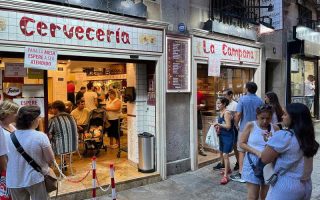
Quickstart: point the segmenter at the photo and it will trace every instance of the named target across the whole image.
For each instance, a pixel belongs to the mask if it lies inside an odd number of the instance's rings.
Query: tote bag
[[[219,150],[219,139],[217,135],[216,131],[213,125],[211,125],[208,131],[205,142],[209,147],[215,150]]]

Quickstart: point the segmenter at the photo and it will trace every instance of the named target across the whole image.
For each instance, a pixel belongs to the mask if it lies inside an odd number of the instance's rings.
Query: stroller
[[[96,150],[95,156],[96,155],[100,154],[100,149],[105,149],[107,152],[107,148],[104,144],[104,140],[103,142],[104,136],[105,126],[107,119],[106,111],[102,108],[98,108],[91,111],[89,116],[87,128],[85,132],[83,137],[85,148],[83,155],[87,154],[88,150]]]

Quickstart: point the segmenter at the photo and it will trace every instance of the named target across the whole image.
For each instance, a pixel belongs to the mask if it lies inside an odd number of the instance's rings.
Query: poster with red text
[[[44,98],[15,98],[14,97],[13,102],[17,103],[20,107],[32,105],[35,106],[39,106],[41,111],[40,117],[44,117],[45,114],[44,109]]]
[[[25,47],[25,55],[24,62],[25,68],[39,69],[46,70],[56,70],[57,66],[57,51],[53,49],[44,48],[34,47]]]

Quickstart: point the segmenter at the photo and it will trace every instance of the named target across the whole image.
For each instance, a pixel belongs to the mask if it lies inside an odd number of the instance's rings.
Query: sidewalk
[[[171,176],[166,180],[156,183],[124,191],[118,192],[117,200],[183,200],[199,200],[197,199],[206,200],[226,200],[224,199],[233,200],[246,200],[246,184],[234,182],[230,182],[224,186],[220,185],[220,180],[221,176],[218,171],[213,171],[212,168],[215,164],[201,168],[199,170]],[[314,160],[314,168],[312,176],[313,185],[312,200],[320,200],[320,153],[319,151]],[[320,123],[316,123],[316,135],[317,141],[320,141]],[[111,195],[106,195],[96,199],[100,200],[111,200]],[[235,163],[234,158],[232,158],[230,163]]]

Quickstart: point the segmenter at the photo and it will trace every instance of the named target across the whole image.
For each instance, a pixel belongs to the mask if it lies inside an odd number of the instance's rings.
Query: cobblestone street
[[[215,165],[210,165],[196,171],[170,176],[167,180],[156,183],[124,191],[119,192],[117,199],[122,200],[188,200],[198,199],[205,200],[242,200],[246,199],[246,185],[242,183],[230,182],[224,186],[220,185],[219,181],[221,176],[219,171],[213,171],[212,168]],[[320,153],[318,153],[314,161],[314,167],[312,179],[313,185],[312,199],[316,200],[320,199]],[[316,130],[317,140],[320,141],[320,126],[319,122],[316,126]],[[106,195],[97,199],[101,200],[111,200],[110,195]],[[233,157],[231,163],[235,162]]]

